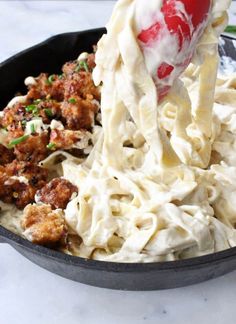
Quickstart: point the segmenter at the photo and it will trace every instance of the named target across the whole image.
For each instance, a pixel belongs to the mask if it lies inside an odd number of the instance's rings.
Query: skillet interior
[[[186,260],[157,263],[134,264],[122,263],[116,263],[88,260],[77,257],[70,256],[47,248],[35,245],[0,226],[0,241],[8,243],[11,245],[23,255],[35,263],[50,271],[72,280],[91,285],[115,289],[130,290],[151,290],[173,288],[189,285],[214,278],[236,269],[236,248],[205,256]],[[32,75],[37,75],[41,72],[55,73],[59,72],[64,62],[77,58],[80,52],[92,50],[92,45],[96,44],[98,40],[104,32],[104,28],[80,32],[68,33],[55,36],[42,43],[20,53],[0,64],[0,107],[5,107],[7,103],[14,95],[19,90],[25,92],[26,88],[22,87],[25,77]],[[236,60],[236,53],[233,39],[224,35],[222,43],[220,47],[220,54]]]

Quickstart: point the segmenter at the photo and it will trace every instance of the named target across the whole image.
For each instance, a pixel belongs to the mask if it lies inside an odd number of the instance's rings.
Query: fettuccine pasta
[[[155,84],[146,64],[145,57],[137,41],[137,7],[141,1],[119,1],[108,25],[108,32],[99,42],[96,57],[97,66],[94,72],[94,80],[97,85],[103,82],[102,91],[102,124],[101,137],[87,161],[74,170],[80,189],[79,196],[70,203],[66,211],[66,219],[83,239],[79,254],[100,260],[129,262],[160,261],[203,255],[225,249],[235,245],[236,241],[236,233],[234,228],[235,216],[233,205],[233,182],[234,166],[231,166],[228,155],[220,149],[228,151],[223,141],[230,145],[226,138],[231,135],[233,144],[235,136],[227,127],[221,115],[229,108],[228,119],[232,119],[234,108],[228,106],[234,105],[232,80],[218,80],[215,95],[215,86],[218,63],[218,38],[227,21],[226,9],[230,3],[215,1],[213,5],[213,15],[198,45],[194,58],[182,77],[175,82],[171,91],[164,101],[158,104]],[[214,164],[213,158],[217,153],[221,156],[219,164]],[[65,172],[70,168],[70,162],[66,161],[63,165]],[[213,110],[214,94],[216,102]]]

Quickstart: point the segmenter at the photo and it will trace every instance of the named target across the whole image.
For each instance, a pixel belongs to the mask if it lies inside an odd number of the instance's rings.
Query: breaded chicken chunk
[[[34,197],[38,189],[42,188],[46,183],[47,178],[48,174],[47,170],[36,165],[29,163],[21,161],[14,160],[13,162],[4,166],[0,166],[0,200],[6,203],[14,203],[19,209],[23,209],[27,204],[34,202]]]
[[[78,188],[72,184],[72,183],[65,179],[61,178],[55,178],[36,193],[38,203],[39,202],[42,202],[46,204],[50,204],[53,209],[62,208],[60,209],[65,209],[73,194],[74,193],[78,193]]]
[[[15,157],[13,151],[14,150],[8,149],[4,146],[1,143],[0,145],[0,165],[4,165],[13,161]]]
[[[62,210],[52,210],[51,205],[39,205],[35,204],[33,205],[29,205],[24,209],[24,213],[21,225],[24,230],[24,236],[30,241],[37,244],[48,246],[52,246],[58,243],[65,241],[67,233],[67,229],[63,215]]]

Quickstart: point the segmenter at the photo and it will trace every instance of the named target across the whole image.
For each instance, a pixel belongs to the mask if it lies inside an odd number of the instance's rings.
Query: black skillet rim
[[[34,244],[20,236],[8,230],[0,225],[0,237],[3,241],[3,243],[8,243],[13,246],[16,245],[36,254],[40,255],[59,262],[85,268],[88,268],[92,270],[99,270],[109,272],[139,272],[143,273],[157,271],[170,271],[168,270],[179,271],[194,268],[194,269],[201,268],[212,263],[217,264],[232,258],[236,257],[236,247],[203,256],[191,258],[183,260],[146,263],[125,263],[101,261],[92,260],[70,255],[60,252],[38,245]],[[23,54],[33,49],[35,49],[52,41],[55,39],[68,35],[75,35],[84,34],[88,32],[101,32],[106,30],[103,28],[97,28],[95,29],[86,30],[78,32],[71,32],[59,34],[51,37],[14,55],[11,57],[0,63],[0,68],[16,59]],[[223,34],[222,37],[231,40],[235,40],[236,38]]]

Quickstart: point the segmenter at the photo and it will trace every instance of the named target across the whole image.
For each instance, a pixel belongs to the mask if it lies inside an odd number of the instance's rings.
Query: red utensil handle
[[[176,79],[185,69],[191,60],[200,37],[204,28],[201,28],[207,20],[211,5],[211,0],[163,0],[163,4],[160,12],[163,14],[163,19],[153,22],[147,29],[143,30],[139,33],[138,38],[143,49],[150,47],[154,44],[160,43],[164,41],[165,33],[162,31],[167,30],[170,35],[176,37],[178,44],[178,52],[171,57],[166,57],[162,62],[158,62],[155,81],[159,90],[159,98],[167,94],[169,85],[168,81],[173,73]],[[182,54],[184,61],[180,63],[179,60]],[[189,44],[192,50],[185,51]],[[186,57],[185,52],[188,52]],[[159,87],[161,83],[163,86]]]

